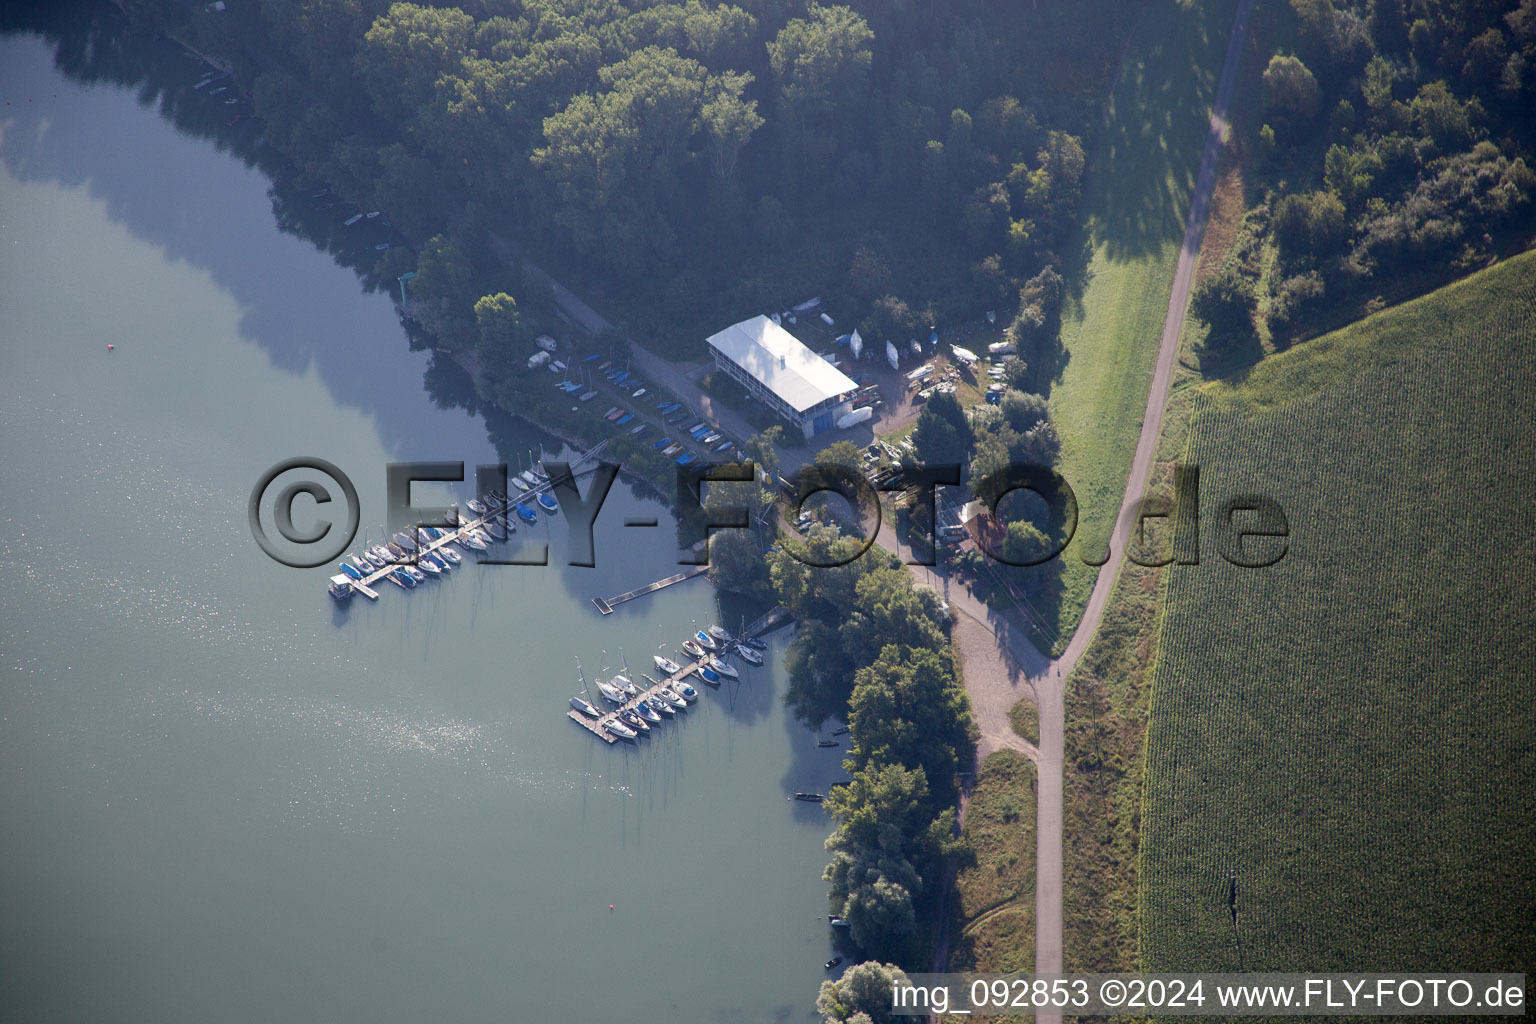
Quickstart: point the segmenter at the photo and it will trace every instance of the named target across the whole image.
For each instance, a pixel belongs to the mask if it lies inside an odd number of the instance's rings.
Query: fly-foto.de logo
[[[569,566],[595,567],[594,526],[620,469],[619,463],[599,462],[587,472],[584,493],[568,462],[548,460],[540,464],[529,485],[513,498],[506,464],[477,466],[475,475],[477,494],[466,514],[454,506],[435,507],[411,505],[411,484],[464,482],[464,462],[404,462],[385,465],[387,532],[413,535],[422,527],[459,531],[510,520],[538,506],[563,515],[568,533]],[[1245,493],[1226,496],[1205,512],[1197,466],[1174,466],[1172,498],[1146,498],[1125,514],[1132,517],[1126,556],[1139,565],[1199,565],[1203,540],[1213,541],[1216,553],[1229,564],[1249,568],[1273,566],[1289,551],[1290,524],[1280,503],[1265,495]],[[315,568],[340,556],[354,541],[362,515],[356,486],[339,467],[315,456],[282,460],[260,476],[249,497],[248,518],[255,541],[275,562],[295,568]],[[825,492],[840,494],[863,518],[868,531],[830,557],[816,555],[803,545],[787,544],[782,548],[808,566],[830,567],[856,560],[875,543],[881,528],[881,495],[901,491],[919,521],[935,524],[939,487],[960,487],[963,469],[958,465],[908,465],[897,480],[877,487],[857,467],[807,464],[777,500],[784,522],[796,521],[810,497]],[[976,531],[975,543],[991,560],[1015,566],[1040,565],[1061,556],[1072,542],[1079,520],[1078,500],[1068,481],[1051,467],[1016,463],[969,483],[969,491],[992,520],[1007,496],[1026,491],[1045,503],[1049,542],[1025,558],[1009,557],[990,531]],[[678,467],[676,477],[679,565],[707,565],[709,531],[751,528],[752,514],[746,506],[708,500],[707,484],[748,484],[759,478],[754,464],[749,461],[701,468]],[[547,543],[517,559],[499,559],[487,551],[476,552],[480,564],[549,565]],[[1155,523],[1172,529],[1167,552],[1147,555],[1148,530]],[[1079,551],[1078,558],[1095,567],[1109,561],[1110,551]],[[302,496],[314,504],[303,525],[296,521],[295,507]],[[915,551],[907,563],[934,565],[936,551]],[[657,528],[657,518],[629,518],[625,527]]]

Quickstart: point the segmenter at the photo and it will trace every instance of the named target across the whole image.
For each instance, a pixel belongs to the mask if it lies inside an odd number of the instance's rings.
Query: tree
[[[749,528],[720,530],[713,533],[710,540],[709,561],[709,577],[717,588],[760,599],[771,596],[772,586],[767,564],[762,554],[761,543],[755,531]]]
[[[604,207],[624,179],[630,155],[637,146],[636,130],[628,115],[628,105],[622,97],[610,92],[601,94],[583,93],[573,96],[565,108],[544,120],[543,129],[546,145],[533,151],[531,158],[534,165],[542,170],[568,202],[578,202],[592,210]]]
[[[830,815],[839,822],[840,843],[872,847],[878,845],[881,826],[894,825],[905,835],[917,834],[925,829],[934,815],[926,775],[919,769],[910,769],[894,763],[858,771],[847,785],[834,788],[828,795],[824,806]]]
[[[1050,538],[1031,522],[1020,520],[1008,524],[1001,547],[1001,554],[1008,563],[1021,566],[1040,564],[1053,546]]]
[[[1002,166],[1010,166],[1037,146],[1039,124],[1033,112],[1026,108],[1014,96],[1000,96],[987,100],[979,109],[976,118],[976,141],[982,148],[996,157]]]
[[[1468,107],[1457,100],[1442,81],[1432,81],[1423,86],[1409,105],[1420,136],[1433,142],[1442,149],[1451,150],[1471,139],[1473,131]]]
[[[912,436],[916,456],[919,462],[929,465],[950,465],[963,464],[967,461],[974,439],[965,416],[953,394],[941,391],[931,395],[918,417]]]
[[[1378,53],[1403,53],[1408,47],[1408,24],[1406,20],[1403,0],[1369,0],[1369,23],[1370,35]]]
[[[438,80],[459,70],[461,60],[468,54],[475,21],[463,11],[453,7],[426,7],[411,3],[394,3],[366,32],[363,45],[354,60],[380,115],[398,121],[410,120],[433,100]]]
[[[1332,252],[1346,239],[1348,231],[1344,204],[1334,192],[1325,190],[1304,195],[1288,195],[1281,199],[1275,206],[1274,226],[1277,239],[1288,256],[1304,254],[1326,255]],[[1341,168],[1333,177],[1353,189],[1360,187],[1359,178]],[[1335,145],[1336,149],[1347,158],[1347,151]]]
[[[783,441],[784,428],[780,425],[774,425],[743,441],[742,448],[749,458],[768,476],[776,476],[779,465],[779,460],[776,446]]]
[[[1046,399],[1041,395],[1014,390],[1009,390],[1004,393],[1000,406],[1004,419],[1012,429],[1021,433],[1026,432],[1040,422],[1049,418],[1049,408]]]
[[[1007,388],[1018,391],[1026,391],[1029,378],[1029,371],[1027,362],[1017,354],[1005,359],[1002,365],[1003,374],[1001,379]]]
[[[1470,41],[1466,48],[1466,61],[1463,68],[1463,76],[1474,88],[1487,89],[1496,81],[1508,57],[1507,47],[1503,33],[1496,27],[1489,27]]]
[[[767,46],[770,63],[785,109],[804,129],[817,120],[831,118],[841,108],[851,109],[860,100],[872,60],[871,44],[875,38],[866,21],[850,7],[810,4],[805,18],[792,18]]]
[[[913,898],[924,882],[910,861],[903,855],[901,833],[895,825],[880,827],[878,845],[868,846],[855,843],[844,833],[835,831],[825,844],[834,857],[822,876],[830,884],[829,901],[834,913],[848,921],[852,939],[861,947],[877,955],[901,961],[911,951],[916,929],[916,922]]]
[[[839,979],[823,981],[817,1001],[817,1011],[823,1015],[825,1024],[895,1024],[897,1019],[892,1012],[891,993],[898,987],[910,984],[907,975],[895,964],[868,961],[849,968]]]
[[[844,493],[850,486],[844,481],[848,473],[859,475],[862,451],[853,441],[843,440],[835,442],[815,454],[810,464],[801,468],[799,482],[803,494],[808,489],[829,489],[843,496],[852,507],[852,514],[857,520],[870,510],[859,507],[857,492]]]
[[[757,112],[756,101],[743,98],[744,89],[754,80],[752,74],[728,72],[710,80],[711,97],[700,108],[700,120],[710,145],[711,169],[716,178],[725,178],[734,174],[740,152],[752,135],[765,121]]]
[[[614,95],[625,112],[638,149],[654,156],[656,172],[669,175],[680,165],[687,152],[688,142],[699,126],[699,116],[705,97],[708,72],[700,63],[662,46],[648,46],[631,53],[619,62],[600,69],[599,78]],[[727,83],[716,82],[716,92],[730,94],[734,89],[734,98],[740,106],[740,95],[751,76],[732,74]],[[753,124],[745,131],[748,137],[757,124]],[[741,125],[734,125],[726,134],[736,131]],[[755,117],[755,109],[745,111]]]
[[[900,338],[914,329],[918,320],[905,302],[896,296],[887,293],[874,301],[869,315],[860,325],[861,334],[871,341],[883,341]]]
[[[520,355],[516,345],[521,339],[521,321],[517,305],[512,296],[503,292],[479,298],[474,307],[477,335],[475,353],[485,394],[495,395],[516,366]]]
[[[889,288],[891,277],[889,265],[879,249],[868,244],[859,246],[851,259],[848,272],[849,290],[859,298],[868,300],[885,292]]]
[[[1363,97],[1371,110],[1379,112],[1387,109],[1392,102],[1394,85],[1397,77],[1397,69],[1391,62],[1377,54],[1367,64],[1361,88]]]
[[[922,769],[937,805],[948,805],[956,794],[956,774],[962,762],[969,763],[971,748],[969,703],[951,668],[948,649],[908,648],[889,643],[875,662],[858,670],[849,704],[849,723],[854,737],[848,761],[856,771],[872,766],[895,764]]]
[[[839,640],[850,663],[857,666],[872,663],[891,643],[906,648],[939,649],[945,646],[948,624],[939,597],[931,588],[914,586],[910,573],[903,568],[887,566],[870,568],[855,584],[855,597],[839,628]]]
[[[417,275],[410,283],[411,294],[415,301],[412,314],[443,348],[453,349],[478,345],[478,328],[472,316],[476,277],[473,266],[458,245],[445,236],[438,234],[424,244],[417,261]]]
[[[1052,131],[1047,134],[1047,143],[1037,154],[1038,167],[1030,173],[1028,187],[1025,192],[1025,200],[1039,211],[1054,233],[1065,227],[1078,202],[1086,159],[1080,140],[1066,132]]]
[[[1213,336],[1250,335],[1253,329],[1252,317],[1256,307],[1256,298],[1252,281],[1234,264],[1229,262],[1216,273],[1199,283],[1194,292],[1191,308],[1196,318],[1209,327]]]
[[[1320,103],[1321,93],[1315,77],[1302,61],[1293,55],[1274,55],[1263,74],[1268,109],[1284,120],[1293,128],[1300,127],[1316,115]]]
[[[736,59],[745,57],[745,49],[757,30],[757,20],[742,8],[725,4],[709,7],[697,0],[689,0],[683,22],[684,31],[690,48],[701,61],[712,67],[722,67]]]

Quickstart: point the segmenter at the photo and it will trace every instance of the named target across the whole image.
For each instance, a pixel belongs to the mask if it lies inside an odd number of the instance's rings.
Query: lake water
[[[51,47],[35,35],[0,40],[0,549],[0,1015],[9,1020],[749,1021],[814,1019],[814,992],[833,949],[825,921],[824,814],[787,796],[836,781],[841,759],[788,717],[776,662],[714,692],[652,738],[609,748],[564,718],[580,657],[589,677],[624,654],[637,667],[717,615],[709,584],[694,580],[599,617],[589,601],[676,571],[666,508],[617,484],[597,524],[597,568],[566,568],[563,519],[534,528],[552,544],[550,568],[467,566],[452,579],[337,610],[323,589],[331,569],[285,569],[259,552],[245,520],[249,490],[268,465],[297,454],[326,457],[357,481],[365,527],[384,519],[384,464],[404,460],[515,461],[558,442],[433,401],[423,384],[429,357],[410,351],[390,303],[305,240],[277,230],[267,177],[205,140],[187,137],[122,86],[78,84],[54,69]],[[660,515],[658,531],[625,530],[630,515]],[[417,501],[447,497],[429,485]]]

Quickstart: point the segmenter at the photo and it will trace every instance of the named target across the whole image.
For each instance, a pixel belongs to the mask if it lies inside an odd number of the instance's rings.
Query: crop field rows
[[[1520,805],[1536,781],[1533,614],[1536,580],[1531,472],[1536,466],[1536,253],[1527,255],[1267,361],[1242,382],[1208,386],[1197,397],[1186,460],[1200,465],[1205,494],[1259,493],[1279,500],[1289,520],[1289,552],[1272,568],[1229,566],[1207,545],[1201,565],[1171,570],[1148,735],[1141,873],[1142,950],[1153,970],[1527,970],[1536,954],[1535,819]]]

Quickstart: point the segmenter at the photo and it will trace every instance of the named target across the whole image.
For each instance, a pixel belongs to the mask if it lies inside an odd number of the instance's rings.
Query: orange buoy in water
[[[610,905],[610,911],[613,911],[614,909],[614,905]]]

